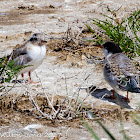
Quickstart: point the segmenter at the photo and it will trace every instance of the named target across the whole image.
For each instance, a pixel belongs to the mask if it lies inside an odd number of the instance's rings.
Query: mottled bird
[[[8,58],[15,61],[15,66],[19,65],[24,66],[26,66],[18,72],[20,73],[18,74],[22,74],[21,75],[24,80],[24,73],[28,72],[29,77],[30,81],[30,83],[34,83],[36,82],[32,82],[31,77],[31,72],[35,70],[35,69],[41,65],[45,57],[46,53],[46,42],[43,34],[41,33],[36,33],[32,35],[29,40],[27,40],[25,44],[18,48],[14,49],[12,53],[8,56],[6,57]]]
[[[105,56],[104,73],[104,77],[105,79],[113,89],[113,94],[112,98],[115,98],[115,91],[119,89],[126,91],[127,91],[127,95],[125,99],[128,100],[129,100],[128,95],[129,90],[131,92],[140,93],[139,82],[139,74],[140,74],[139,70],[137,70],[134,63],[124,54],[123,54],[121,49],[118,44],[117,44],[113,42],[106,42],[100,46],[96,46],[102,48],[103,52]]]

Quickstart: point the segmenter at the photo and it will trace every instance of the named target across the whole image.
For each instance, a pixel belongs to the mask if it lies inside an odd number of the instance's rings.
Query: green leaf
[[[83,118],[82,117],[82,121],[85,126],[89,131],[95,139],[96,140],[100,140],[98,136],[97,136],[93,130]]]
[[[103,129],[108,135],[111,139],[112,140],[116,140],[116,139],[106,127],[98,120],[96,120],[97,122]]]

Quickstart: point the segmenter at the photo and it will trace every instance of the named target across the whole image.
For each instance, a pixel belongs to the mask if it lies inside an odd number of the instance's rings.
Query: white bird
[[[106,42],[100,46],[96,46],[102,48],[103,52],[105,56],[104,73],[104,77],[105,79],[113,89],[113,94],[112,98],[115,98],[115,91],[119,89],[126,91],[127,91],[127,97],[124,99],[129,100],[128,95],[128,91],[138,93],[140,93],[139,82],[139,75],[140,73],[136,68],[133,62],[124,54],[123,54],[121,49],[118,44],[117,44],[113,42]]]
[[[24,80],[24,73],[28,72],[30,81],[30,83],[34,83],[36,82],[32,82],[31,77],[31,72],[35,70],[35,69],[41,65],[45,57],[46,53],[46,41],[44,39],[44,35],[40,33],[36,33],[32,35],[29,40],[27,40],[25,44],[20,47],[15,49],[9,56],[6,57],[9,58],[15,61],[15,66],[19,65],[23,66],[27,66],[20,70],[18,74],[22,74],[21,75]]]

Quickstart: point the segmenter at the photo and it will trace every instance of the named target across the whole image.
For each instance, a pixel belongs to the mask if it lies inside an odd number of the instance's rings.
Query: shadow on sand
[[[117,93],[115,93],[115,97],[117,98],[114,99],[108,98],[112,96],[112,91],[110,91],[105,88],[101,89],[98,89],[90,91],[90,94],[96,98],[106,101],[114,103],[118,105],[122,108],[125,108],[132,109],[129,105],[128,103],[130,103],[124,99],[125,97],[121,95],[120,95]]]

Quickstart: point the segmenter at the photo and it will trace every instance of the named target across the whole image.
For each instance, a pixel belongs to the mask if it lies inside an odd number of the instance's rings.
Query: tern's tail
[[[139,84],[138,83],[139,79],[134,78],[136,77],[131,77],[130,80],[131,81],[127,84],[129,88],[128,87],[128,91],[138,93],[140,93],[140,88],[138,86]]]
[[[140,93],[140,88],[136,87],[138,88],[134,88],[131,92]]]

